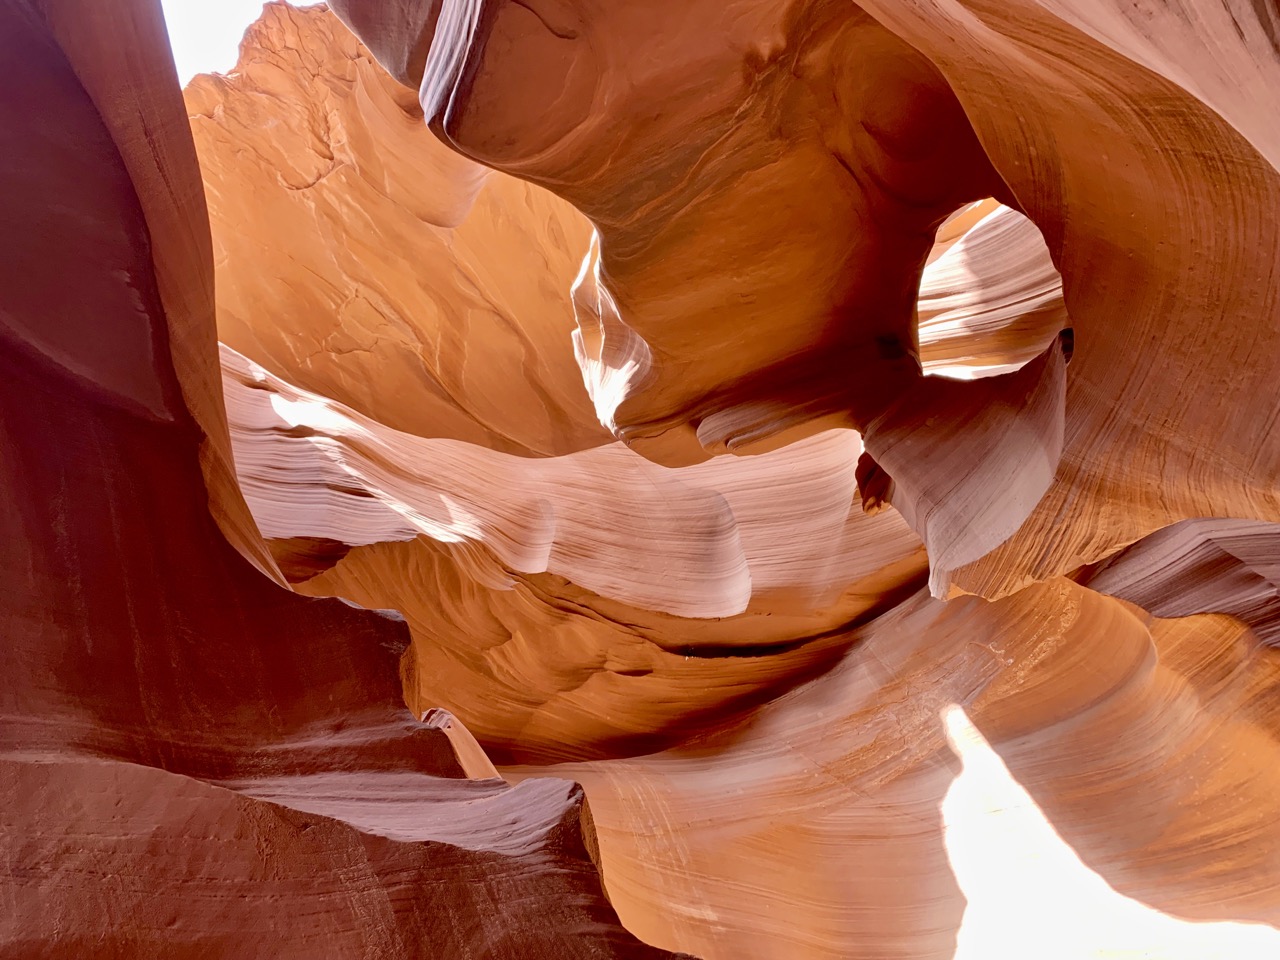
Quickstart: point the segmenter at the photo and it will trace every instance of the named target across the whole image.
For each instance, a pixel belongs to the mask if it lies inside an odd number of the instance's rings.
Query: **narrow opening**
[[[956,379],[974,379],[1012,372],[1042,353],[1057,336],[1069,360],[1075,339],[1062,297],[1062,283],[1040,231],[1028,217],[990,198],[957,210],[940,228],[922,276],[917,303],[920,355],[925,374]]]

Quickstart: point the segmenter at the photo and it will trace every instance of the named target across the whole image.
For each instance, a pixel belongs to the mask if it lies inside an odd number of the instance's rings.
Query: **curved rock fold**
[[[1112,0],[657,0],[333,0],[330,10],[270,1],[245,36],[236,70],[178,85],[154,0],[0,0],[0,912],[0,957],[743,958],[773,960],[1151,957],[1271,960],[1280,945],[1280,127],[1280,16],[1245,0],[1119,3]]]

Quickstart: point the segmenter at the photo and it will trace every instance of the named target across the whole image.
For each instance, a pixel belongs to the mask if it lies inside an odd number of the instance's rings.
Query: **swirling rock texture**
[[[0,956],[940,958],[1280,956],[1280,321],[1280,15],[1267,3],[1080,0],[658,0],[340,0],[333,11],[269,3],[247,34],[234,73],[194,79],[181,98],[152,1],[0,0],[1,230],[3,667]]]
[[[389,426],[426,436],[447,437],[523,456],[566,454],[609,439],[594,417],[570,351],[559,348],[574,319],[567,295],[589,236],[588,223],[566,203],[511,177],[491,177],[488,169],[445,149],[422,124],[416,98],[360,50],[356,38],[331,16],[269,16],[250,28],[239,69],[233,77],[198,76],[185,92],[208,194],[214,242],[219,339],[275,370],[287,371],[298,385],[351,406]],[[349,229],[354,217],[366,221],[363,230]],[[274,321],[261,322],[267,304]]]
[[[3,398],[0,408],[3,657],[0,953],[15,957],[660,957],[619,927],[588,850],[596,845],[580,786],[557,778],[505,784],[463,727],[444,711],[410,715],[400,695],[395,663],[408,638],[401,618],[291,594],[245,562],[215,525],[214,513],[235,519],[235,501],[211,512],[209,498],[239,496],[237,486],[219,488],[220,461],[199,449],[229,435],[221,406],[188,399],[218,388],[208,234],[195,157],[157,7],[53,3],[0,5],[3,134]],[[153,253],[172,233],[188,245],[166,260]]]

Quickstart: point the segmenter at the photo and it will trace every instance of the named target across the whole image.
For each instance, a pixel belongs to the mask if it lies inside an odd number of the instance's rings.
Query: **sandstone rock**
[[[118,29],[106,37],[101,19],[52,3],[0,5],[3,168],[0,310],[4,373],[0,409],[0,544],[3,718],[0,727],[3,802],[0,949],[5,955],[55,957],[503,956],[665,956],[622,931],[601,891],[581,788],[560,779],[507,785],[444,714],[416,721],[401,700],[396,662],[408,638],[401,618],[290,594],[247,563],[216,527],[200,466],[220,477],[219,461],[199,453],[204,434],[177,371],[217,372],[208,301],[169,313],[162,286],[198,302],[200,254],[153,258],[154,243],[203,231],[198,206],[183,206],[177,184],[197,182],[184,128],[161,123],[179,102],[172,70],[148,73],[148,59],[164,58],[157,8],[135,3],[111,21]],[[147,175],[135,175],[115,143],[133,129],[154,137]],[[100,112],[78,77],[104,84],[117,69],[111,111]],[[202,322],[206,328],[179,349],[172,342]]]
[[[1244,0],[1122,4],[1104,0],[817,0],[655,3],[341,0],[333,5],[367,47],[325,10],[268,3],[231,75],[196,78],[181,101],[154,3],[0,0],[0,584],[0,955],[19,957],[662,957],[786,960],[1144,956],[1173,960],[1269,960],[1280,953],[1277,346],[1280,143],[1268,104],[1277,87],[1276,15]]]
[[[667,729],[687,735],[685,721],[726,701],[741,703],[804,675],[834,655],[833,637],[850,624],[871,619],[921,583],[925,562],[919,543],[894,512],[871,518],[852,507],[858,440],[850,431],[834,431],[771,454],[668,471],[616,444],[554,459],[527,460],[452,440],[425,439],[398,432],[287,383],[223,346],[225,390],[243,488],[264,532],[280,552],[313,544],[301,592],[346,597],[367,606],[403,610],[414,633],[411,703],[467,705],[468,723],[492,747],[575,756],[574,746],[629,737],[652,743]]]
[[[736,723],[658,755],[558,767],[583,782],[591,800],[612,900],[628,927],[650,942],[710,957],[1019,957],[1030,942],[1047,956],[1081,959],[1124,948],[1161,958],[1269,957],[1280,944],[1280,905],[1274,820],[1278,658],[1225,616],[1160,620],[1059,579],[991,604],[971,597],[943,603],[920,595],[857,633],[858,642],[831,671]],[[963,774],[947,736],[946,715],[960,708],[990,743],[982,757],[1008,766],[1004,780],[1023,789],[1022,824],[1003,816],[1005,796],[972,799],[958,812],[958,792],[999,790],[999,777]],[[1034,848],[1034,826],[1058,837]]]
[[[451,153],[429,134],[414,96],[389,78],[346,30],[322,9],[269,4],[247,35],[236,72],[195,78],[185,95],[208,192],[217,276],[218,335],[226,344],[273,371],[288,373],[298,385],[346,404],[395,428],[426,436],[463,440],[526,456],[566,453],[610,440],[593,416],[567,345],[574,320],[566,295],[587,245],[589,226],[580,214],[559,199]]]
[[[1250,626],[1258,639],[1275,647],[1280,644],[1280,529],[1272,524],[1227,520],[1195,520],[1169,526],[1083,572],[1076,579],[1097,591],[1129,600],[1161,617],[1179,617],[1212,612],[1229,614]]]
[[[670,464],[747,450],[844,421],[862,430],[872,458],[912,443],[912,466],[896,463],[894,500],[933,552],[934,595],[955,587],[990,596],[1094,562],[1166,524],[1202,516],[1279,520],[1280,451],[1272,425],[1280,351],[1276,346],[1280,184],[1271,135],[1245,94],[1276,77],[1275,16],[1262,7],[1205,0],[1203,20],[1185,8],[1155,8],[1144,18],[1111,3],[865,3],[681,3],[635,10],[573,2],[531,11],[518,3],[447,4],[435,20],[419,92],[428,120],[440,138],[463,155],[545,185],[583,210],[600,234],[578,292],[583,362],[602,422],[644,454]],[[945,391],[918,382],[913,304],[934,230],[959,204],[991,195],[1028,214],[1061,272],[1078,367],[1059,402],[1056,364],[1045,363],[1037,389],[998,378]],[[334,5],[396,63],[405,36],[378,30],[368,11],[396,5],[345,0]],[[992,408],[1021,406],[1038,397],[1014,428]]]

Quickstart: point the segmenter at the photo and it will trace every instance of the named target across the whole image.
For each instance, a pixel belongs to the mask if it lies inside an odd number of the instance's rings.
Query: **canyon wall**
[[[1243,0],[1126,4],[1104,0],[683,0],[679,2],[339,0],[333,10],[271,2],[245,36],[236,70],[177,86],[156,3],[0,0],[4,114],[0,428],[5,636],[0,956],[938,958],[1270,958],[1280,946],[1280,140],[1269,103],[1280,91],[1280,14]]]

